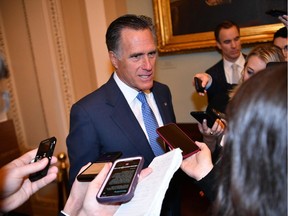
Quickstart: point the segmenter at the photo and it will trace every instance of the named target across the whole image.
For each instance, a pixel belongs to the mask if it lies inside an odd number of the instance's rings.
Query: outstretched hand
[[[200,151],[183,160],[181,165],[181,169],[188,175],[198,181],[202,179],[204,177],[212,170],[213,166],[212,160],[211,153],[209,149],[205,143],[195,141],[196,145],[200,148]]]
[[[107,163],[100,172],[94,179],[93,181],[89,182],[79,182],[76,177],[74,182],[68,199],[64,208],[64,212],[71,216],[78,215],[101,215],[105,216],[112,215],[116,212],[120,205],[121,204],[101,204],[96,201],[96,196],[110,169],[113,163]],[[139,178],[139,182],[144,178],[149,175],[152,171],[152,169],[148,167],[148,168],[142,170]],[[79,174],[91,164],[89,163],[80,169]]]
[[[50,167],[46,176],[32,183],[28,178],[30,174],[37,172],[45,168],[48,163],[48,159],[46,158],[34,163],[30,163],[35,156],[38,149],[35,149],[28,152],[22,156],[14,160],[0,169],[0,210],[3,212],[7,212],[12,210],[18,207],[22,204],[29,199],[29,197],[40,189],[56,179],[58,170],[59,169],[55,166]],[[51,162],[52,165],[57,162],[57,158],[53,156]]]

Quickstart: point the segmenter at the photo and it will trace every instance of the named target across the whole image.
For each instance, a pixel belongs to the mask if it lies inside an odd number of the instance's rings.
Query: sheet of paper
[[[170,181],[174,174],[179,168],[181,164],[182,160],[182,151],[178,148],[160,156],[155,157],[149,166],[153,170],[151,174],[138,183],[135,191],[134,196],[128,203],[122,204],[118,210],[114,215],[119,216],[125,216],[130,215],[137,216],[160,215],[161,208],[164,197],[169,185]]]

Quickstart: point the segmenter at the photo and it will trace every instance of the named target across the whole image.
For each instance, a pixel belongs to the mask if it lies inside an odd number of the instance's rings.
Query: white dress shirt
[[[244,58],[243,54],[241,54],[238,59],[234,62],[230,62],[225,59],[223,59],[224,67],[225,74],[227,82],[231,84],[233,84],[232,79],[232,64],[234,64],[234,63],[238,66],[237,69],[238,74],[241,80],[242,74],[242,70],[243,72],[245,62],[245,58]],[[239,84],[239,81],[238,82]]]
[[[116,83],[120,89],[129,105],[131,109],[138,121],[148,140],[149,140],[148,133],[147,133],[143,119],[141,105],[142,107],[142,103],[136,98],[139,92],[126,84],[122,81],[121,81],[116,72],[114,72],[113,77]],[[147,101],[153,112],[156,118],[159,127],[164,125],[159,111],[155,101],[154,96],[152,92],[148,93],[145,93]]]

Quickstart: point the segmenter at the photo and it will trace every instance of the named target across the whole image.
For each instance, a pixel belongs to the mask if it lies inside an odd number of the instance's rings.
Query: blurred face
[[[248,79],[256,73],[266,68],[266,63],[257,56],[251,56],[247,61],[247,63],[244,69],[243,80],[244,81],[248,80]]]
[[[288,61],[288,42],[287,38],[278,37],[278,39],[277,37],[274,41],[274,45],[280,48],[281,48],[282,52],[285,57],[285,60]]]
[[[134,30],[129,28],[127,29],[123,29],[121,33],[121,40],[119,44],[119,50],[117,54],[112,52],[109,53],[110,58],[113,65],[116,69],[117,74],[122,81],[130,87],[140,91],[150,90],[152,88],[155,70],[156,54],[156,45],[152,34],[150,30]]]
[[[231,62],[235,62],[240,55],[241,53],[241,44],[239,32],[235,26],[232,27],[228,29],[221,29],[219,33],[219,41],[217,41],[217,46],[222,52],[223,57],[227,60]]]

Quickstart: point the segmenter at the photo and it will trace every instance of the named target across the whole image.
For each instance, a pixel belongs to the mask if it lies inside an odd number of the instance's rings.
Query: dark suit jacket
[[[141,155],[145,160],[144,166],[147,167],[155,156],[141,127],[129,106],[124,96],[114,80],[112,75],[107,83],[95,91],[80,100],[72,106],[70,117],[70,131],[67,140],[67,145],[70,164],[69,183],[72,184],[81,167],[89,162],[95,162],[100,155],[106,152],[121,151],[123,158]],[[154,81],[153,91],[154,97],[164,124],[176,121],[172,104],[172,98],[168,86]]]
[[[207,110],[209,111],[213,108],[223,113],[225,113],[226,107],[229,101],[229,91],[233,89],[235,86],[235,84],[231,84],[227,83],[226,77],[225,75],[223,59],[217,63],[206,71],[212,78],[213,80],[211,85],[207,90],[208,101],[208,105]]]

